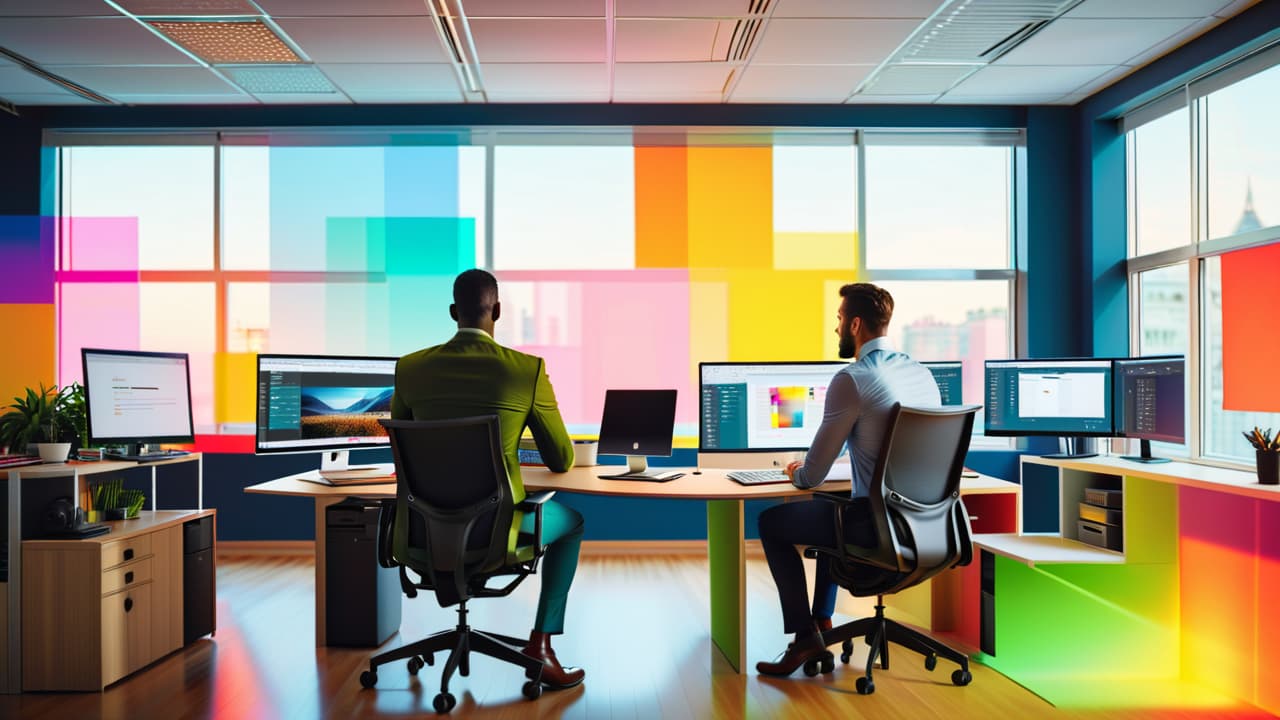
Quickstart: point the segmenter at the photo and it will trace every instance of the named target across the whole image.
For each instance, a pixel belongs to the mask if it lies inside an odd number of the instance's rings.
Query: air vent
[[[458,0],[425,0],[437,23],[437,32],[451,59],[455,70],[462,81],[467,92],[482,93],[482,88],[474,42],[470,32],[469,23]]]
[[[145,20],[147,24],[171,40],[206,62],[212,64],[238,64],[261,63],[268,64],[299,63],[304,61],[270,27],[260,20],[219,21]]]
[[[726,60],[730,62],[743,62],[749,57],[761,30],[765,16],[773,0],[752,0],[749,9],[750,17],[737,21],[730,39]]]

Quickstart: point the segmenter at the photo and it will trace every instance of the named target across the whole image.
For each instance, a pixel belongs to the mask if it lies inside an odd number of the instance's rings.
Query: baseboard
[[[304,557],[310,558],[315,556],[315,541],[295,540],[277,540],[275,541],[217,541],[216,546],[216,553],[218,557],[253,556]]]

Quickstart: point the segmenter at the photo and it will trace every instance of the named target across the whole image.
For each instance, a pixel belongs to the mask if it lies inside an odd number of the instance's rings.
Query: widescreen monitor
[[[963,366],[961,361],[939,361],[935,362],[921,362],[923,366],[930,370],[939,388],[942,406],[958,406],[963,404],[962,392],[963,376]]]
[[[389,438],[378,420],[391,418],[391,401],[394,388],[396,358],[259,354],[258,359],[256,449],[257,453],[326,452],[321,465],[323,470],[341,470],[347,468],[347,449],[389,447]]]
[[[1054,359],[1050,360],[987,360],[985,367],[985,433],[990,436],[1055,436],[1067,438],[1108,437],[1114,434],[1112,402],[1112,359]]]
[[[189,443],[194,441],[188,359],[187,353],[167,353],[83,348],[82,357],[89,442],[94,445],[173,443]]]
[[[848,366],[846,362],[700,363],[699,432],[699,465],[711,467],[764,468],[783,465],[808,450],[823,418],[827,389],[835,374]]]
[[[1169,461],[1152,456],[1150,444],[1152,440],[1180,444],[1185,442],[1186,405],[1185,398],[1185,360],[1182,356],[1119,359],[1114,361],[1114,395],[1113,404],[1116,434],[1122,437],[1141,439],[1141,454],[1137,456],[1125,456],[1124,459],[1148,463]]]

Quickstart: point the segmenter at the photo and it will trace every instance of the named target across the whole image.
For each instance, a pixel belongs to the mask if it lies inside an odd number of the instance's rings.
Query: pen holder
[[[575,466],[583,467],[588,466],[594,466],[598,464],[597,459],[598,442],[594,440],[574,440],[573,445],[575,456]]]
[[[1280,452],[1268,450],[1257,450],[1257,463],[1256,467],[1259,483],[1265,485],[1280,485]]]

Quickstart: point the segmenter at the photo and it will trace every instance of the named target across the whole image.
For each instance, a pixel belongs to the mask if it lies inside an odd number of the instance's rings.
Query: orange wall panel
[[[635,263],[637,268],[683,268],[688,266],[689,260],[688,236],[687,151],[685,147],[635,147]]]
[[[1275,282],[1280,275],[1280,242],[1225,254],[1221,261],[1223,332],[1223,405],[1226,410],[1280,412],[1280,384],[1277,379],[1274,345],[1276,323]]]
[[[689,268],[769,269],[773,267],[773,183],[772,170],[773,148],[763,147],[688,147],[688,242]]]
[[[47,386],[55,385],[55,306],[51,304],[0,304],[0,324],[11,332],[10,344],[0,356],[0,406],[7,406],[28,387],[38,388],[41,383]]]

